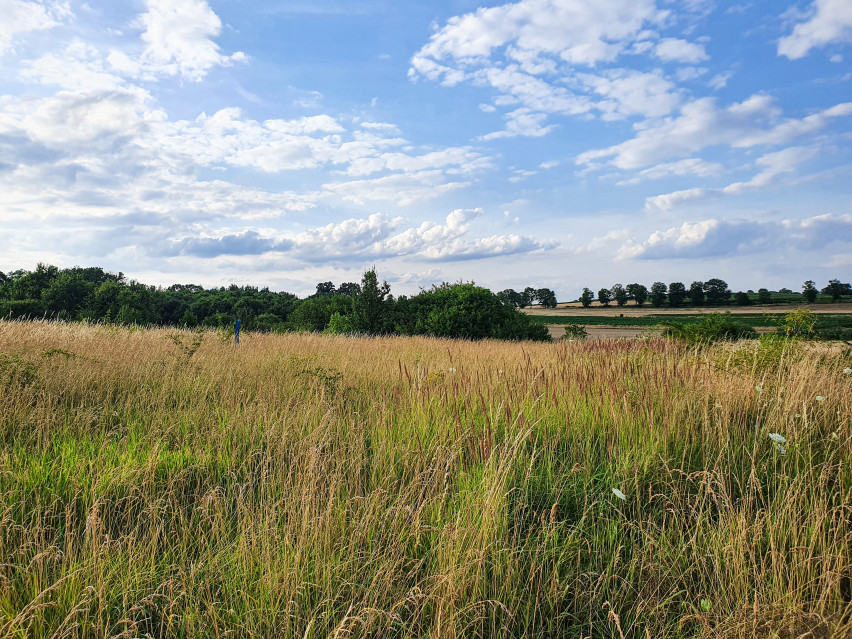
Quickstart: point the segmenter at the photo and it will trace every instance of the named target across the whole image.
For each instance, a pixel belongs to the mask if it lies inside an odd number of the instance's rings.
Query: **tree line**
[[[596,301],[604,307],[614,303],[618,306],[624,306],[630,300],[640,307],[648,303],[656,307],[667,305],[671,307],[692,306],[721,306],[733,304],[744,306],[755,303],[766,304],[773,302],[773,293],[765,288],[760,288],[757,293],[740,291],[733,294],[725,280],[713,278],[705,282],[693,281],[688,288],[681,282],[674,282],[667,285],[662,282],[654,282],[650,288],[638,283],[623,285],[618,283],[608,288],[600,288],[597,293],[587,287],[583,289],[579,299],[583,307],[589,307]],[[814,303],[820,293],[830,297],[833,302],[840,302],[843,296],[852,295],[852,285],[833,279],[822,289],[818,289],[814,281],[808,280],[803,283],[801,294],[808,303]],[[779,294],[794,295],[791,289],[780,289]]]
[[[441,284],[412,296],[393,297],[387,282],[380,282],[374,268],[365,272],[360,283],[345,282],[336,287],[332,281],[317,284],[315,294],[301,300],[294,294],[249,286],[206,288],[191,284],[176,284],[165,288],[152,286],[126,279],[123,273],[110,273],[99,267],[77,267],[64,269],[40,263],[34,271],[18,270],[8,274],[0,273],[0,318],[27,318],[46,317],[59,320],[103,322],[112,324],[223,328],[231,328],[239,317],[244,330],[281,331],[324,331],[332,333],[380,335],[428,335],[470,339],[549,340],[547,329],[516,310],[519,303],[471,283]],[[556,298],[552,291],[530,288],[534,293],[520,300],[525,304],[545,300],[555,306]]]

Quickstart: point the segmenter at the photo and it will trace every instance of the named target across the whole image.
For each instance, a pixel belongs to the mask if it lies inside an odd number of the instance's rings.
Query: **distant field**
[[[701,320],[706,314],[685,314],[657,313],[638,316],[630,315],[623,317],[614,314],[600,315],[591,314],[575,315],[547,315],[542,313],[530,314],[532,321],[549,325],[556,325],[575,324],[587,326],[648,327],[656,326],[662,322],[693,323]],[[784,313],[739,313],[735,315],[736,321],[755,327],[780,326],[784,322]],[[834,314],[819,314],[817,327],[821,328],[836,327],[852,327],[852,314],[836,313]]]
[[[470,637],[753,638],[852,637],[852,377],[850,355],[818,345],[775,351],[694,350],[662,339],[552,344],[246,333],[239,348],[216,333],[0,320],[0,637],[286,637]]]

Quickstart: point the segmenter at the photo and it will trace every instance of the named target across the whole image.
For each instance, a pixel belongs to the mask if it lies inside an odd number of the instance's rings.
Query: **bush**
[[[742,322],[735,321],[729,313],[712,313],[705,316],[698,322],[689,324],[684,324],[673,322],[662,323],[663,331],[663,336],[682,340],[692,343],[710,343],[720,341],[730,341],[742,339],[752,339],[757,337],[755,330]]]
[[[571,340],[576,340],[588,338],[588,333],[583,326],[576,324],[567,324],[565,327],[565,332],[562,339]]]

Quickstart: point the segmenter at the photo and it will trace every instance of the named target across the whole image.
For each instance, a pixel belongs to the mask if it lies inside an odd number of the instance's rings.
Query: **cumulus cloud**
[[[852,5],[846,0],[814,0],[804,14],[804,20],[796,23],[791,33],[779,40],[777,49],[778,55],[782,55],[792,60],[803,58],[813,49],[822,47],[832,43],[852,43]]]
[[[672,62],[678,62],[688,64],[692,64],[704,61],[709,58],[703,45],[689,42],[685,40],[677,38],[662,38],[654,48],[654,54],[663,61]]]
[[[245,53],[237,52],[228,56],[220,53],[219,47],[212,39],[221,33],[222,23],[205,0],[146,0],[147,12],[140,16],[139,21],[144,30],[142,38],[146,45],[142,58],[146,70],[169,75],[179,75],[187,79],[196,81],[202,79],[212,67],[228,65],[235,61],[245,61]]]
[[[747,148],[764,145],[775,145],[787,143],[797,138],[823,129],[831,119],[852,114],[852,103],[844,103],[799,119],[781,117],[781,111],[770,96],[756,94],[742,102],[719,108],[714,98],[701,98],[684,105],[678,117],[671,117],[641,130],[634,138],[608,148],[589,151],[578,156],[577,164],[590,165],[600,158],[621,169],[636,169],[664,162],[674,158],[689,156],[711,146],[724,145],[734,148]]]
[[[555,127],[544,123],[549,115],[580,115],[598,111],[605,120],[633,116],[656,117],[668,114],[680,103],[681,97],[673,84],[658,71],[643,72],[620,69],[599,70],[600,65],[615,63],[623,55],[646,55],[657,61],[691,64],[708,59],[703,45],[679,38],[661,37],[655,29],[665,27],[670,13],[658,8],[654,0],[612,0],[608,2],[587,2],[583,0],[522,0],[513,3],[487,8],[452,18],[412,57],[409,75],[412,79],[423,78],[451,86],[464,82],[490,87],[498,93],[491,108],[502,106],[512,108],[506,115],[506,129],[483,136],[484,140],[520,136],[536,137],[550,133]]]
[[[0,14],[2,18],[0,22],[0,55],[13,49],[15,39],[19,36],[30,32],[49,29],[58,25],[60,20],[71,15],[70,9],[67,1],[52,1],[38,0],[34,1],[20,0],[1,0],[0,5]]]
[[[812,159],[819,154],[819,149],[816,145],[812,147],[792,147],[764,155],[756,160],[756,165],[764,168],[748,181],[736,182],[720,188],[693,188],[647,198],[645,206],[649,210],[657,209],[664,211],[668,211],[688,201],[740,194],[761,189],[771,185],[780,174],[794,173],[799,165]]]
[[[714,218],[697,222],[686,222],[679,226],[652,233],[646,240],[639,243],[628,241],[618,251],[619,259],[643,259],[647,260],[730,256],[782,250],[808,250],[852,243],[852,215],[836,216],[828,214],[798,220],[775,221],[771,220],[722,220]]]
[[[478,259],[547,250],[555,246],[554,242],[541,242],[531,238],[514,234],[471,237],[471,224],[484,213],[481,209],[458,209],[449,213],[441,224],[427,221],[415,226],[406,226],[404,220],[377,213],[365,218],[351,218],[338,223],[331,223],[300,232],[265,235],[251,230],[235,233],[189,235],[177,240],[157,244],[165,255],[189,255],[208,258],[224,255],[260,255],[272,252],[286,253],[303,262],[346,260],[354,258],[367,259],[382,259],[411,256],[433,261]]]

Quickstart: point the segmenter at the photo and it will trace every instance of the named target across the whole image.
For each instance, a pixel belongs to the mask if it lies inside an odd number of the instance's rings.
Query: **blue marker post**
[[[239,345],[239,340],[241,324],[241,320],[237,318],[235,326],[235,347],[236,349]]]

